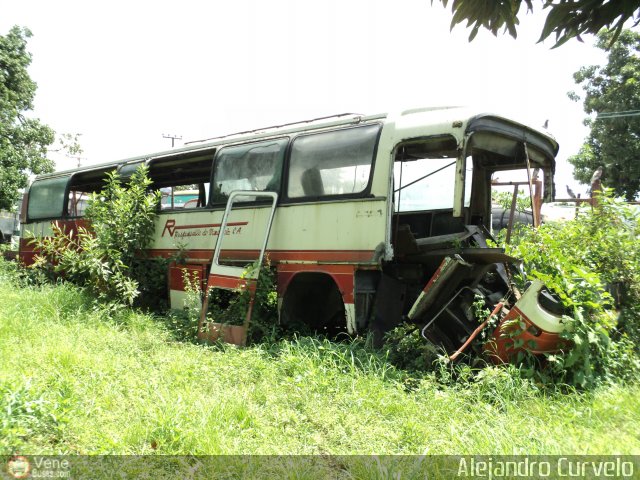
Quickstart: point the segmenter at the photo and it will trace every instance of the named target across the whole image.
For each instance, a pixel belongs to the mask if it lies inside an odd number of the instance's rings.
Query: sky
[[[183,137],[174,144],[241,131],[345,112],[372,114],[428,106],[463,105],[506,115],[539,128],[548,119],[549,130],[560,143],[556,181],[558,194],[563,196],[565,183],[584,193],[586,186],[577,186],[566,158],[578,152],[588,132],[584,126],[582,104],[568,100],[567,91],[581,91],[571,77],[581,66],[606,63],[606,55],[593,46],[593,37],[587,36],[583,44],[575,39],[554,50],[552,40],[536,44],[546,15],[539,6],[533,14],[522,15],[517,39],[481,30],[473,42],[467,42],[470,31],[460,24],[450,31],[451,12],[438,1],[423,0],[325,0],[319,3],[302,0],[235,0],[231,2],[198,0],[164,1],[137,0],[101,2],[61,0],[0,0],[0,34],[5,35],[13,25],[26,26],[34,33],[27,46],[33,57],[29,72],[38,85],[33,114],[59,133],[80,133],[82,165],[112,161],[171,148],[170,135]],[[59,170],[76,167],[78,159],[51,152]]]

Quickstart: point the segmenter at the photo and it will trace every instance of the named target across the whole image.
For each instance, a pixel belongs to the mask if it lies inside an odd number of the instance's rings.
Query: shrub
[[[175,309],[168,311],[164,317],[165,323],[176,340],[197,343],[198,339],[197,337],[202,306],[202,290],[200,284],[200,279],[196,271],[190,276],[189,272],[186,268],[182,270],[186,296],[182,309]]]
[[[263,265],[259,267],[257,262],[247,265],[242,276],[244,278],[250,277],[256,269],[260,268],[254,294],[247,288],[241,287],[234,290],[210,289],[209,296],[207,318],[209,322],[213,322],[230,325],[243,325],[249,305],[253,300],[251,319],[248,332],[248,340],[252,342],[261,341],[273,341],[283,335],[283,331],[278,322],[276,280],[275,268],[271,267],[270,260],[266,257]]]
[[[563,335],[574,347],[560,355],[550,355],[545,370],[535,372],[543,378],[566,382],[581,387],[589,387],[608,377],[621,374],[628,375],[637,373],[637,357],[630,353],[632,340],[636,342],[640,328],[640,319],[637,314],[640,301],[640,217],[634,209],[621,201],[613,199],[609,191],[600,196],[596,207],[583,208],[577,219],[561,224],[546,224],[536,229],[530,228],[522,229],[511,246],[507,246],[509,254],[522,259],[528,277],[541,280],[560,297],[571,313],[566,319],[568,328]]]
[[[260,341],[269,343],[277,340],[283,336],[283,331],[278,322],[275,271],[267,258],[260,270],[253,299],[252,316],[249,324],[247,340],[251,343]],[[169,311],[165,317],[167,325],[177,340],[197,342],[197,337],[204,294],[197,274],[190,275],[188,269],[183,269],[183,282],[185,286],[186,297],[182,308]],[[248,288],[238,288],[233,290],[217,289],[209,289],[208,307],[206,315],[206,323],[218,323],[228,325],[244,325],[246,314],[253,296]],[[246,266],[243,274],[245,278],[257,268],[257,262]]]
[[[420,330],[417,326],[407,323],[403,323],[387,333],[385,337],[385,350],[390,363],[397,367],[413,372],[417,372],[432,369],[434,364],[443,353],[436,345],[422,338]]]
[[[108,174],[104,191],[90,195],[86,216],[91,227],[79,227],[75,230],[67,230],[54,222],[52,236],[33,240],[38,254],[32,267],[47,274],[51,278],[61,278],[88,289],[101,300],[123,303],[131,305],[139,294],[139,283],[148,284],[147,278],[154,272],[149,273],[147,268],[137,268],[145,259],[145,252],[152,239],[157,208],[160,193],[147,191],[152,181],[148,178],[146,167],[142,166],[134,173],[125,187],[115,172]]]
[[[492,192],[492,202],[497,204],[505,210],[510,211],[513,197],[513,192],[503,191],[498,191],[494,189]],[[516,198],[516,212],[526,212],[527,210],[531,210],[531,197],[522,190],[518,190]]]

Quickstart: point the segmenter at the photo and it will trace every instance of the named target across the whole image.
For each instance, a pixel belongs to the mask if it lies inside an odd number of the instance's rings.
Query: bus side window
[[[86,212],[86,208],[91,194],[99,192],[103,190],[108,173],[114,170],[114,166],[105,168],[99,168],[78,172],[72,175],[68,187],[67,203],[64,214],[67,217],[75,218],[84,216]]]
[[[183,209],[194,209],[206,207],[209,194],[211,171],[214,150],[208,150],[191,157],[169,156],[152,159],[149,163],[149,176],[153,183],[152,188],[161,191],[160,210]]]
[[[214,186],[211,196],[211,204],[225,203],[230,193],[235,190],[270,191],[279,192],[280,188],[285,150],[289,139],[272,140],[223,148],[216,157],[214,166],[213,181]],[[256,197],[250,196],[239,197],[238,201],[255,201]]]
[[[67,185],[70,179],[69,175],[59,177],[36,179],[32,185],[29,191],[27,212],[28,220],[34,220],[58,218],[62,217],[65,204],[65,194]]]
[[[47,219],[59,219],[67,217],[75,218],[84,216],[90,193],[101,191],[108,172],[113,171],[115,167],[104,167],[80,171],[72,174],[49,178],[37,179],[32,185],[29,193],[27,210],[28,220]]]
[[[86,192],[79,191],[74,190],[69,192],[68,198],[67,211],[67,215],[71,217],[80,217],[84,216],[89,196]]]
[[[365,192],[369,183],[376,143],[380,127],[376,125],[369,125],[362,127],[351,128],[300,136],[294,140],[291,154],[288,187],[287,192],[289,198],[315,198],[325,196],[359,194]]]

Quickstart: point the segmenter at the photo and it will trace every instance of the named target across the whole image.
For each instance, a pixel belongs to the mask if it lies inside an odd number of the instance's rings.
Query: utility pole
[[[182,136],[167,134],[162,134],[163,138],[171,139],[171,148],[174,148],[176,138],[178,140],[182,140]]]

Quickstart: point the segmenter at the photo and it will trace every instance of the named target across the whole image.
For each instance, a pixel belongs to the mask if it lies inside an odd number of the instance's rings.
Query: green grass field
[[[589,393],[547,393],[501,369],[489,369],[475,381],[443,386],[430,376],[415,380],[358,344],[339,344],[308,338],[246,348],[203,346],[175,341],[161,319],[127,310],[115,314],[97,307],[75,289],[63,285],[39,288],[20,288],[5,274],[0,273],[0,452],[42,454],[520,454],[640,454],[640,385],[610,385]]]

